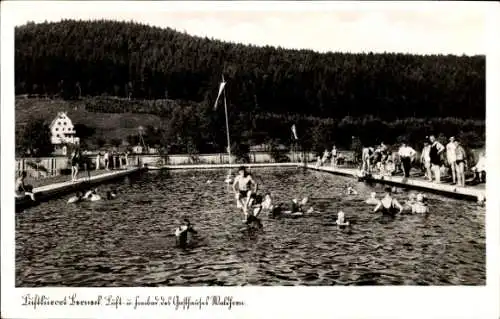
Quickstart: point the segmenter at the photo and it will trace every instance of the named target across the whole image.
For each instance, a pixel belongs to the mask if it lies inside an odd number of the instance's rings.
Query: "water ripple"
[[[201,171],[149,172],[120,184],[108,185],[117,189],[119,196],[116,200],[67,206],[65,198],[43,203],[16,215],[16,285],[26,287],[53,286],[90,286],[101,287],[142,286],[329,285],[485,285],[485,249],[484,210],[474,204],[429,195],[432,213],[428,217],[407,215],[390,220],[379,219],[364,202],[372,191],[382,192],[382,186],[370,186],[339,176],[294,169],[258,169],[253,171],[263,193],[269,191],[277,201],[288,201],[293,197],[309,196],[316,212],[302,219],[271,219],[263,217],[264,233],[241,232],[241,215],[234,207],[234,198],[228,186],[222,183],[226,172],[221,170]],[[200,234],[198,242],[189,251],[175,248],[174,230],[186,216],[190,219]],[[351,231],[341,230],[334,225],[336,214],[341,208],[354,226]],[[358,188],[359,196],[344,196],[344,189],[348,184]],[[397,195],[404,203],[407,192]],[[216,182],[206,184],[209,179]]]

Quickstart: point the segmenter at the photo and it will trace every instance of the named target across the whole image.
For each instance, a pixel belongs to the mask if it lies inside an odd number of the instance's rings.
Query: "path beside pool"
[[[83,190],[101,183],[124,177],[144,170],[145,168],[134,167],[125,169],[108,171],[104,170],[98,171],[91,171],[90,178],[88,173],[80,173],[77,181],[73,182],[70,180],[70,176],[60,176],[38,180],[40,186],[34,188],[33,191],[37,202],[33,202],[27,197],[20,199],[16,197],[16,210],[39,202],[71,192],[75,192],[79,190]],[[61,182],[56,182],[62,179],[63,177],[65,181]]]
[[[366,180],[377,183],[386,184],[399,187],[414,189],[440,194],[451,197],[473,200],[478,200],[479,197],[486,198],[485,184],[481,184],[473,186],[459,187],[459,186],[443,183],[430,182],[421,177],[414,177],[406,178],[402,176],[383,176],[378,174],[374,174]],[[320,167],[312,166],[308,166],[308,168],[319,171],[323,171],[355,178],[358,179],[358,169],[352,168],[338,168],[322,166]]]

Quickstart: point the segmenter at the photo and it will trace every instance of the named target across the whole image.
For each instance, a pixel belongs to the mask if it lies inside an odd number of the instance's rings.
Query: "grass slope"
[[[90,127],[96,128],[96,136],[104,136],[108,139],[118,138],[125,139],[127,135],[135,135],[139,126],[146,126],[151,125],[159,128],[161,121],[160,117],[151,114],[135,113],[99,113],[86,111],[86,99],[75,101],[55,100],[39,98],[32,98],[28,99],[20,98],[16,98],[15,105],[15,113],[16,125],[24,125],[28,120],[41,118],[50,123],[57,113],[62,111],[66,112],[74,124],[84,124]]]

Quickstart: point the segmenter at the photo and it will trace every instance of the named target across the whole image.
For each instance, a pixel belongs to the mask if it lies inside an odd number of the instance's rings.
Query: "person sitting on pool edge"
[[[15,189],[15,193],[16,197],[22,197],[29,196],[33,202],[34,200],[35,202],[35,197],[33,193],[33,188],[31,185],[27,185],[23,182],[27,176],[27,172],[26,171],[22,171],[20,175],[16,180]]]
[[[258,190],[257,189],[257,183],[253,179],[250,173],[248,173],[245,167],[241,166],[238,170],[238,175],[235,177],[232,188],[236,198],[237,202],[237,207],[242,209],[245,217],[244,222],[246,222],[248,213],[249,203],[251,198],[252,192],[252,186],[254,191]]]
[[[403,207],[401,205],[396,199],[392,197],[392,191],[390,187],[386,187],[385,190],[385,197],[380,200],[379,204],[375,207],[374,212],[382,212],[383,215],[394,216],[397,214],[401,213],[403,211]]]
[[[189,220],[186,217],[184,220],[184,224],[179,227],[175,229],[176,244],[178,247],[185,248],[190,244],[192,243],[192,237],[188,236],[191,234],[197,234],[197,232],[193,227]]]

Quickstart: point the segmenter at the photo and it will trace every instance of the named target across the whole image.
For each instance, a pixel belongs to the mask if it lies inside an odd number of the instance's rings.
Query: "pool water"
[[[371,191],[383,192],[383,185],[370,186],[345,177],[294,168],[251,170],[262,192],[270,191],[276,201],[288,202],[294,197],[309,196],[315,212],[308,216],[296,219],[272,219],[262,214],[264,231],[260,233],[242,231],[242,217],[235,207],[235,201],[229,185],[224,184],[226,170],[174,171],[153,171],[100,187],[102,193],[114,186],[119,193],[119,198],[109,201],[67,204],[68,196],[41,204],[16,215],[16,285],[26,287],[51,286],[159,286],[174,285],[187,286],[210,285],[485,285],[485,209],[471,203],[428,194],[431,213],[426,217],[419,215],[401,215],[392,220],[382,220],[372,212],[373,206],[364,203]],[[189,218],[200,235],[196,246],[185,250],[175,247],[174,231],[185,217]],[[350,231],[338,229],[335,224],[336,214],[341,208],[354,225]],[[346,195],[345,188],[350,185],[358,189],[359,195]],[[395,196],[404,202],[409,193],[403,192]]]

